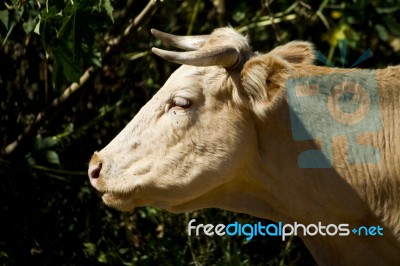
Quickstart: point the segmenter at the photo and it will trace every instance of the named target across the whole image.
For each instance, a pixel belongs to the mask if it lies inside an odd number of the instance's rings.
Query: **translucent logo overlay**
[[[379,103],[378,87],[375,70],[350,69],[346,71],[342,70],[335,73],[298,78],[291,78],[287,80],[286,85],[291,122],[292,136],[295,141],[316,140],[321,144],[321,150],[307,150],[298,155],[298,164],[300,168],[331,168],[333,164],[332,143],[335,137],[345,137],[347,142],[347,162],[351,164],[362,163],[377,163],[380,159],[380,151],[371,145],[358,143],[357,138],[362,134],[382,130],[382,122]],[[373,53],[369,52],[364,54],[360,57],[363,61]],[[322,61],[323,57],[320,52],[317,56]],[[341,51],[342,57],[346,55]],[[360,63],[360,58],[356,63]]]
[[[350,227],[350,225],[346,223],[338,224],[324,224],[321,222],[314,224],[304,224],[296,222],[292,224],[285,224],[281,222],[275,223],[271,223],[259,222],[251,224],[247,223],[234,222],[229,224],[197,224],[196,219],[192,219],[188,222],[187,231],[189,236],[197,236],[201,235],[212,236],[244,236],[248,241],[257,236],[271,236],[280,237],[282,241],[286,241],[287,237],[292,235],[299,236],[321,236],[325,237],[332,236],[347,236],[351,235],[364,237],[368,236],[373,237],[384,236],[383,228],[379,225]]]

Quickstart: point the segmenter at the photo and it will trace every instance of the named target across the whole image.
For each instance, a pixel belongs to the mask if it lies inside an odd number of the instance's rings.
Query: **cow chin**
[[[133,197],[125,194],[121,194],[108,192],[104,194],[103,193],[102,199],[104,203],[108,206],[116,209],[120,211],[130,211],[134,209],[136,207],[134,202]]]

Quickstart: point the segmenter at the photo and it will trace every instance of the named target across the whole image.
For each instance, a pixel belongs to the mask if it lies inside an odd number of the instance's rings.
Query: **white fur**
[[[381,150],[383,159],[377,164],[349,165],[346,160],[347,143],[345,138],[336,138],[333,142],[334,169],[302,169],[298,167],[297,158],[301,151],[320,148],[320,141],[296,141],[292,139],[288,107],[284,85],[287,77],[303,77],[349,71],[312,66],[313,49],[309,43],[295,42],[278,48],[267,54],[254,54],[253,59],[247,40],[232,30],[226,28],[217,30],[206,45],[219,45],[223,43],[236,43],[243,55],[243,63],[235,69],[226,69],[218,67],[197,67],[184,65],[174,72],[162,88],[142,109],[111,143],[93,156],[89,167],[93,170],[101,161],[102,167],[99,178],[92,180],[92,184],[99,190],[107,194],[102,197],[106,204],[121,210],[129,210],[139,206],[153,205],[174,212],[190,211],[203,208],[216,207],[283,222],[318,223],[348,223],[352,226],[377,225],[384,227],[384,236],[364,238],[351,235],[347,237],[302,237],[319,264],[334,265],[379,265],[400,265],[400,137],[400,87],[399,83],[400,67],[395,67],[377,71],[383,123],[383,131],[364,134],[359,140],[365,143],[370,143]],[[175,96],[188,98],[193,105],[186,109],[171,107]]]

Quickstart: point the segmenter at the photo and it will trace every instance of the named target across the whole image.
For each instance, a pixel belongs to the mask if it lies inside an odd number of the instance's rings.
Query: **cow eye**
[[[171,108],[176,107],[187,109],[188,108],[191,106],[191,103],[189,99],[182,97],[174,97],[172,101],[172,105]]]

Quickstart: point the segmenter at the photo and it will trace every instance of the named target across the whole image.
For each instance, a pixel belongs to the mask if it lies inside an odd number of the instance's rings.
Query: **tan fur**
[[[352,226],[381,225],[384,229],[384,236],[362,237],[351,235],[344,237],[302,237],[319,264],[328,265],[400,265],[400,81],[400,67],[391,67],[376,71],[383,128],[377,132],[367,132],[356,137],[358,143],[366,143],[378,148],[383,156],[378,163],[350,164],[347,160],[347,138],[338,136],[332,139],[333,168],[321,169],[299,168],[297,158],[302,151],[321,148],[321,140],[293,141],[285,84],[288,78],[304,78],[335,73],[348,73],[355,70],[321,67],[309,65],[313,59],[313,46],[303,42],[294,42],[277,48],[266,54],[252,53],[246,39],[229,28],[217,29],[216,37],[212,34],[207,45],[218,45],[222,42],[235,42],[243,54],[242,63],[232,70],[214,66],[204,67],[182,66],[174,72],[165,84],[110,144],[93,156],[89,166],[92,185],[104,194],[103,199],[107,205],[126,211],[136,207],[149,205],[163,208],[172,212],[182,212],[213,207],[244,213],[287,223],[348,223]],[[175,97],[183,97],[193,103],[187,109],[174,106]]]

